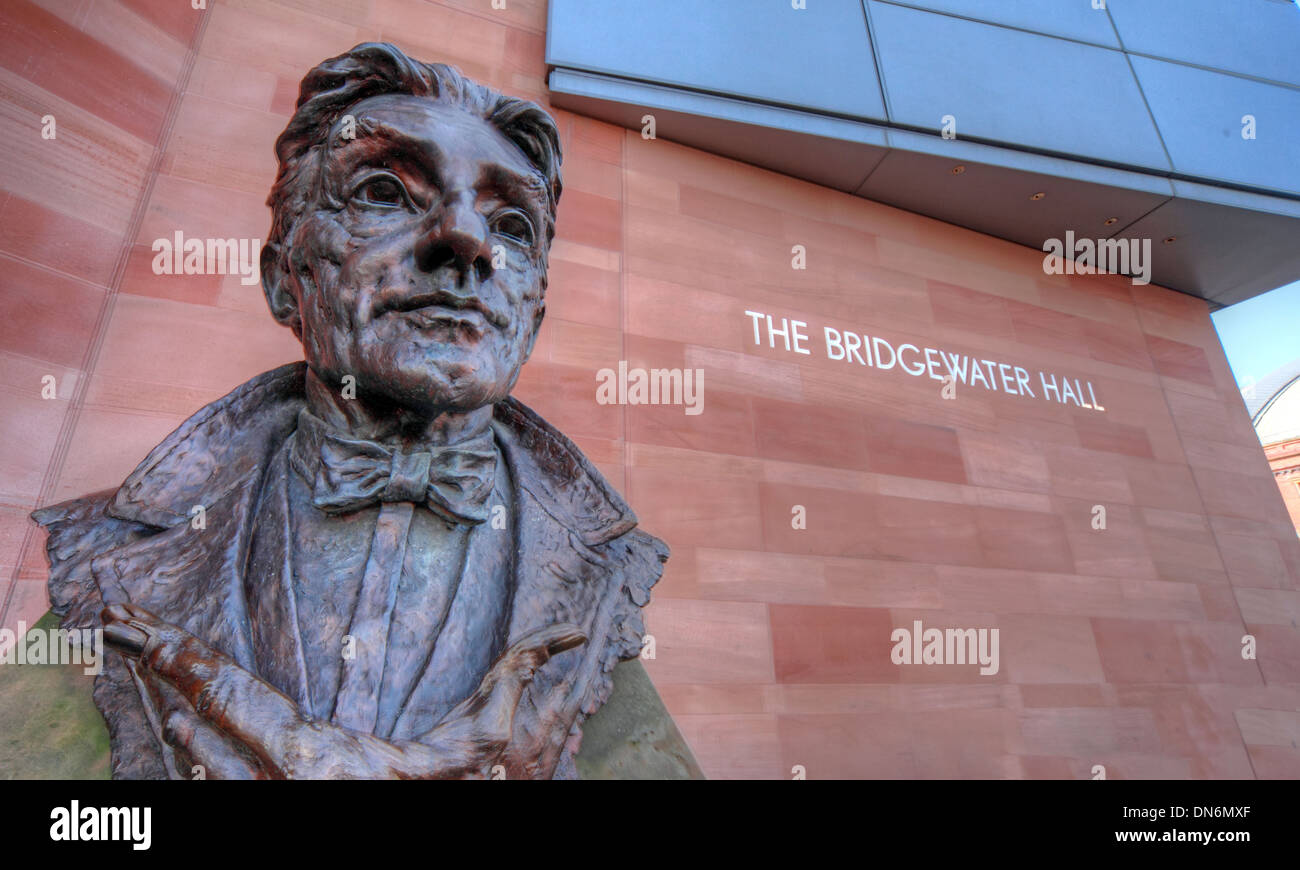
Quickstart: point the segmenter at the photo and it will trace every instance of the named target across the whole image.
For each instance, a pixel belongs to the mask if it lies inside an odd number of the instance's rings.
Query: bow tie
[[[414,452],[397,451],[373,442],[344,436],[304,409],[301,413],[290,458],[297,471],[314,486],[313,505],[330,514],[350,513],[381,502],[409,502],[424,505],[449,522],[479,524],[489,516],[488,497],[494,485],[497,455],[490,429],[466,442]]]

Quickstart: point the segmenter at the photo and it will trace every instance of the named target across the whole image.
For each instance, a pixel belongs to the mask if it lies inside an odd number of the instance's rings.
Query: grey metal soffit
[[[655,0],[550,0],[547,40],[548,81],[553,105],[639,131],[653,113],[656,136],[1032,247],[1064,237],[1151,239],[1153,283],[1204,298],[1214,307],[1230,305],[1300,278],[1300,100],[1300,10],[1288,0],[1109,0],[1101,11],[1077,0],[1037,0],[992,4],[977,0],[853,0],[756,4],[746,0]]]

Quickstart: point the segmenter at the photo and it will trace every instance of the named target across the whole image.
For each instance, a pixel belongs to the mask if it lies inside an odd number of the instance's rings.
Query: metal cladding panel
[[[1300,194],[1300,148],[1300,91],[1185,65],[1134,56],[1133,65],[1177,173],[1207,181],[1212,180],[1270,190],[1282,190]],[[1243,118],[1249,114],[1255,118],[1255,139],[1243,138]]]
[[[1030,155],[964,142],[946,142],[914,133],[890,131],[890,152],[858,191],[858,195],[1039,249],[1045,238],[1063,238],[1068,230],[1086,239],[1128,235],[1124,229],[1172,198],[1173,192],[1170,182],[1099,167],[1073,175],[1075,167],[1060,159]],[[1042,192],[1044,197],[1035,201],[1032,195]]]
[[[987,0],[889,0],[900,4],[1070,39],[1082,41],[1113,48],[1119,48],[1119,42],[1105,9],[1094,9],[1088,0],[1000,0],[994,3]]]
[[[1211,44],[1225,33],[1254,33],[1255,21],[1234,30],[1206,1],[1188,0],[1178,24],[1162,23],[1169,32],[1111,49],[1095,22],[1112,20],[1086,0],[1006,0],[873,0],[809,3],[809,10],[728,0],[712,3],[551,0],[548,56],[553,104],[638,130],[645,113],[656,115],[658,136],[1041,249],[1042,240],[1071,230],[1081,236],[1153,239],[1154,281],[1224,306],[1281,285],[1300,275],[1300,249],[1293,244],[1300,225],[1300,168],[1290,144],[1300,140],[1300,89],[1245,76],[1277,73],[1300,49],[1281,59],[1272,37],[1232,37],[1236,52]],[[1288,35],[1293,9],[1279,0],[1237,0],[1233,14],[1258,13]],[[1135,10],[1170,10],[1164,0],[1108,0],[1109,11],[1133,27]],[[1148,57],[1135,50],[1199,57],[1200,66]],[[1255,115],[1256,139],[1242,139],[1242,115]],[[939,136],[947,114],[956,116],[956,140]],[[1210,61],[1237,68],[1235,73],[1206,69]],[[1257,49],[1249,67],[1237,55]]]
[[[554,70],[549,81],[554,105],[633,129],[640,128],[645,112],[655,116],[657,137],[706,150],[846,192],[853,192],[884,155],[887,143],[884,129],[859,122],[813,115],[709,95],[681,91],[564,70]]]
[[[1153,239],[1152,267],[1158,283],[1207,299],[1217,305],[1231,305],[1295,280],[1300,273],[1300,247],[1294,243],[1300,236],[1300,206],[1291,214],[1250,210],[1235,203],[1229,206],[1208,198],[1216,193],[1201,186],[1175,182],[1176,197],[1127,229],[1126,236]]]
[[[1110,13],[1126,50],[1300,86],[1300,8],[1285,0],[1108,0]]]
[[[870,13],[892,122],[938,132],[945,114],[955,116],[957,137],[969,137],[1091,159],[1167,171],[1170,165],[1124,54],[1120,52],[870,0]]]
[[[804,9],[794,9],[789,2],[757,3],[750,0],[551,0],[546,62],[552,65],[855,117],[883,120],[886,116],[864,14],[860,2],[812,2]]]

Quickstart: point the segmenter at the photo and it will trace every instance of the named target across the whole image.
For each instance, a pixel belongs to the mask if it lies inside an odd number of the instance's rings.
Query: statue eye
[[[384,175],[373,178],[365,182],[355,191],[353,198],[365,204],[389,207],[404,207],[407,201],[404,188],[398,180],[391,176]]]
[[[494,233],[514,240],[525,245],[533,245],[534,233],[532,222],[523,212],[511,210],[500,214],[494,218],[492,228]]]

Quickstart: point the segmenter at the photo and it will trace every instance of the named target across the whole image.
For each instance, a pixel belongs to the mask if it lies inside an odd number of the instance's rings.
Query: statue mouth
[[[454,325],[462,329],[472,330],[476,338],[484,332],[489,324],[502,330],[509,325],[509,317],[493,309],[476,296],[464,296],[444,290],[436,290],[428,292],[379,299],[377,315],[393,313],[417,326],[428,328],[439,326]]]
[[[414,328],[426,332],[448,333],[456,338],[464,338],[476,340],[482,336],[487,326],[486,320],[479,312],[453,309],[438,305],[432,305],[419,308],[400,310],[393,312]]]

